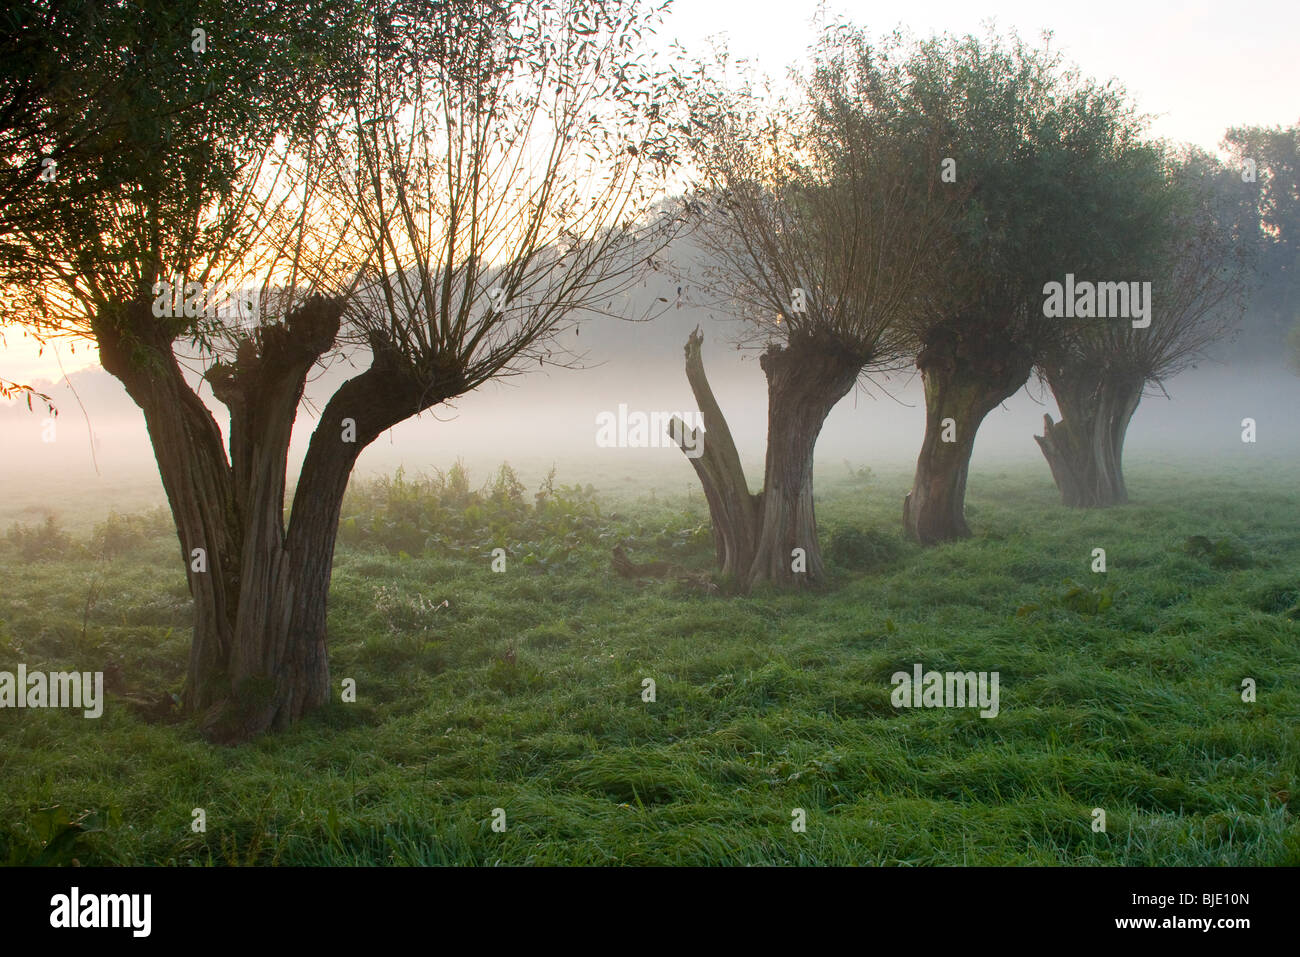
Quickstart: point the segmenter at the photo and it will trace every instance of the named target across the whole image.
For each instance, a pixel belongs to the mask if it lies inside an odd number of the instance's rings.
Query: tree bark
[[[700,353],[702,337],[698,329],[687,339],[686,373],[703,417],[706,431],[702,437],[675,419],[672,432],[684,451],[703,440],[703,454],[690,459],[703,485],[711,517],[721,576],[746,593],[761,581],[797,588],[823,581],[825,574],[818,541],[813,500],[812,470],[815,441],[830,410],[852,387],[864,363],[828,337],[796,339],[784,346],[770,346],[760,361],[768,380],[769,422],[764,491],[756,495],[750,493],[729,428],[708,383]],[[796,572],[792,553],[795,548],[803,549],[802,569]]]
[[[206,551],[206,570],[188,573],[196,617],[184,699],[187,712],[198,715],[204,736],[217,743],[238,743],[270,730],[281,730],[330,698],[326,629],[327,601],[342,498],[359,452],[388,428],[464,389],[457,368],[416,371],[380,334],[371,336],[372,367],[343,384],[327,404],[304,459],[288,527],[283,523],[288,448],[307,373],[338,336],[341,305],[316,297],[241,345],[234,361],[214,365],[207,374],[215,396],[231,410],[229,460],[213,416],[186,381],[174,356],[168,330],[149,314],[150,304],[132,304],[123,315],[97,317],[95,331],[104,368],[120,379],[144,413],[188,570],[195,547]],[[354,420],[355,441],[344,441],[344,419]]]
[[[232,647],[240,584],[241,523],[220,430],[210,412],[186,382],[164,332],[149,340],[138,335],[158,329],[147,302],[127,305],[124,316],[96,315],[94,326],[102,367],[119,379],[144,414],[161,480],[169,502],[194,604],[194,624],[184,695],[185,710],[198,713],[225,696],[224,669]],[[192,552],[199,547],[205,550],[206,572],[192,571]]]
[[[758,546],[748,577],[748,588],[764,581],[787,587],[799,587],[824,582],[825,572],[818,539],[813,496],[813,463],[816,440],[831,409],[854,385],[863,365],[828,339],[795,339],[785,346],[770,346],[759,360],[768,380],[769,418],[764,487]],[[803,549],[804,571],[796,571],[793,554],[795,548]]]
[[[261,387],[253,386],[246,398],[259,397],[262,446],[247,494],[252,510],[247,524],[243,565],[248,582],[241,593],[240,614],[229,670],[230,695],[205,715],[201,725],[210,740],[233,743],[286,728],[331,698],[326,625],[330,581],[342,500],[358,454],[385,430],[453,394],[423,385],[385,340],[374,335],[371,340],[373,363],[363,374],[342,384],[324,409],[303,461],[287,531],[283,527],[284,468],[293,419],[306,374],[314,360],[306,357],[324,337],[313,344],[310,328],[291,330],[282,351],[263,346],[262,360],[273,359]],[[339,321],[321,304],[313,322],[332,326],[331,343]],[[445,375],[437,385],[456,388],[454,375]],[[351,420],[355,440],[345,440],[345,420]],[[299,316],[300,326],[313,317]]]
[[[1144,383],[1139,376],[1127,376],[1098,368],[1058,364],[1043,369],[1063,418],[1054,423],[1050,415],[1044,414],[1044,435],[1034,437],[1043,452],[1065,505],[1083,508],[1103,508],[1126,503],[1128,498],[1122,470],[1123,447],[1128,426],[1139,403]]]
[[[927,346],[918,354],[917,364],[923,379],[927,413],[926,430],[911,491],[904,500],[904,529],[918,543],[929,545],[969,537],[971,533],[963,511],[969,463],[979,426],[988,413],[1022,386],[1033,368],[1030,351],[1017,343],[1005,329],[969,329],[950,323],[933,328]]]
[[[322,639],[318,655],[302,655],[294,628],[295,610],[313,604],[326,605],[328,576],[322,588],[304,579],[287,540],[283,518],[288,449],[307,374],[321,354],[331,348],[340,323],[340,305],[316,297],[289,314],[283,323],[259,329],[259,342],[244,341],[234,363],[214,366],[207,375],[215,396],[230,408],[230,471],[242,522],[241,585],[232,646],[224,669],[225,695],[206,710],[200,727],[211,740],[231,743],[248,739],[267,730],[282,730],[311,708],[323,703],[328,697],[328,666]]]
[[[679,419],[674,419],[671,425],[673,435],[685,452],[690,448],[702,449],[701,455],[688,457],[702,484],[710,512],[716,555],[722,580],[744,588],[757,547],[762,494],[755,495],[750,492],[731,433],[707,379],[701,357],[702,335],[698,327],[688,339],[685,349],[686,374],[703,419],[705,434],[690,429]]]

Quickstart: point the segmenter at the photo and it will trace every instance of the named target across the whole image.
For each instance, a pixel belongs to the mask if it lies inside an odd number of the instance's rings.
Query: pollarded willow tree
[[[703,454],[691,460],[706,491],[721,574],[746,591],[762,581],[785,586],[815,584],[825,577],[818,541],[813,492],[813,449],[827,415],[864,375],[898,366],[907,346],[901,331],[940,306],[951,231],[946,227],[961,189],[907,175],[915,154],[887,135],[876,135],[851,105],[866,77],[861,67],[873,54],[860,33],[834,25],[824,33],[797,100],[764,105],[747,83],[726,91],[697,85],[696,120],[707,132],[699,142],[703,187],[699,196],[698,240],[712,263],[705,284],[742,323],[741,341],[763,346],[760,361],[768,386],[768,435],[762,491],[751,494],[731,434],[705,375],[698,330],[686,344],[686,373],[704,419]],[[931,141],[927,163],[939,164],[939,144]],[[685,426],[677,421],[675,435],[686,440]]]
[[[1037,359],[1066,331],[1060,320],[1045,315],[1043,285],[1068,273],[1092,277],[1109,262],[1106,251],[1116,241],[1109,227],[1126,212],[1114,189],[1149,150],[1138,140],[1142,125],[1118,89],[1089,82],[1063,66],[1059,57],[1012,39],[943,36],[906,48],[896,40],[886,60],[869,65],[873,80],[864,83],[854,106],[876,130],[895,132],[903,142],[943,143],[943,160],[936,162],[918,148],[907,172],[922,183],[941,177],[969,189],[952,221],[957,247],[945,275],[945,305],[910,322],[913,355],[925,389],[926,427],[912,488],[904,502],[904,525],[909,536],[926,545],[970,535],[963,510],[968,470],[977,432],[985,417],[1026,383]]]
[[[199,76],[162,91],[148,86],[135,171],[87,209],[62,211],[85,218],[80,231],[28,230],[23,261],[29,314],[50,332],[86,335],[144,412],[196,601],[185,701],[210,739],[233,743],[289,724],[330,698],[326,626],[327,599],[342,496],[359,453],[386,429],[498,376],[518,372],[539,360],[561,325],[595,311],[628,286],[674,227],[671,218],[648,215],[674,158],[676,77],[646,62],[639,40],[659,16],[633,0],[575,0],[539,6],[484,2],[398,0],[379,9],[345,3],[322,7],[332,43],[321,44],[320,25],[268,21],[246,31],[209,29],[209,50],[225,42],[230,61],[208,61]],[[353,356],[369,363],[324,402],[285,517],[287,454],[308,374],[323,363]],[[130,63],[173,57],[190,45],[190,21],[159,12],[120,53]],[[187,84],[229,83],[226,97],[182,123],[150,112]],[[245,66],[267,48],[310,51],[303,63],[266,57],[283,88]],[[229,411],[228,455],[217,420],[198,394],[202,382]],[[227,315],[203,292],[220,282],[237,291],[241,307]],[[175,142],[187,161],[174,163],[166,144]],[[268,2],[242,16],[279,10]]]
[[[1121,315],[1079,317],[1042,357],[1038,368],[1057,402],[1061,421],[1044,414],[1044,435],[1036,436],[1066,506],[1107,507],[1129,500],[1121,465],[1127,429],[1145,391],[1184,370],[1226,333],[1240,317],[1252,253],[1253,209],[1239,176],[1204,152],[1189,150],[1180,156],[1170,155],[1158,164],[1147,164],[1116,183],[1116,198],[1128,201],[1114,212],[1108,231],[1115,239],[1107,275],[1127,281],[1093,291],[1099,302],[1091,311]],[[1102,308],[1101,298],[1134,301],[1135,294],[1142,299],[1144,315],[1134,319],[1123,309]]]
[[[37,97],[29,123],[53,133],[52,143],[26,138],[26,147],[61,158],[56,175],[19,193],[22,209],[8,213],[3,278],[12,295],[5,303],[5,322],[21,324],[41,336],[93,342],[104,370],[117,377],[142,411],[174,518],[194,601],[194,633],[184,700],[196,712],[230,695],[231,683],[222,680],[233,657],[240,600],[258,591],[252,577],[241,574],[245,530],[243,495],[224,449],[221,429],[197,391],[202,381],[189,367],[195,352],[212,355],[226,309],[208,309],[206,291],[225,285],[238,293],[242,278],[274,263],[277,243],[291,238],[304,176],[287,155],[320,121],[333,92],[354,89],[359,81],[352,48],[363,27],[356,4],[325,0],[285,12],[279,4],[253,2],[238,9],[208,0],[147,1],[130,8],[84,3],[67,16],[75,31],[56,19],[36,24],[64,67],[57,91]],[[281,318],[281,343],[297,342],[320,309]],[[83,116],[98,134],[86,142],[83,123],[61,120],[68,113]],[[160,293],[172,281],[180,288],[181,300]],[[24,156],[24,166],[42,166],[40,152]]]

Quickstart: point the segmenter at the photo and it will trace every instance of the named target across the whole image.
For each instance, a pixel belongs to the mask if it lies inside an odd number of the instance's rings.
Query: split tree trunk
[[[245,456],[252,464],[248,482],[239,482],[246,508],[239,615],[228,668],[229,696],[204,714],[202,726],[211,740],[241,742],[270,730],[282,730],[331,698],[326,626],[329,587],[342,502],[354,464],[361,451],[387,429],[452,394],[423,386],[381,338],[372,337],[373,364],[363,374],[342,384],[324,409],[303,461],[287,531],[283,522],[284,480],[288,444],[305,377],[316,357],[330,347],[338,326],[338,314],[321,301],[314,314],[303,312],[282,341],[264,341],[260,359],[266,371],[250,380],[246,369],[237,367],[236,378],[246,379],[243,389],[232,395],[232,464],[238,477]],[[237,422],[247,423],[250,441],[242,441]],[[457,378],[448,373],[439,384],[450,386]],[[219,398],[227,390],[213,384]],[[349,426],[356,434],[344,439]]]
[[[147,302],[126,307],[126,317],[96,316],[94,328],[102,366],[119,380],[142,411],[175,524],[194,606],[194,622],[184,695],[185,710],[195,713],[205,710],[228,693],[223,671],[232,646],[239,591],[242,528],[220,430],[207,408],[186,382],[164,332],[151,341],[138,338],[139,334],[159,329]],[[191,571],[194,549],[204,549],[205,572]]]
[[[1067,368],[1055,365],[1044,370],[1062,415],[1061,422],[1053,422],[1051,415],[1044,414],[1044,434],[1035,438],[1043,452],[1065,505],[1072,507],[1097,508],[1123,504],[1129,501],[1122,471],[1122,454],[1127,429],[1140,400],[1144,383],[1140,379],[1107,373],[1104,369]]]
[[[760,360],[768,379],[769,425],[764,491],[756,495],[750,493],[729,428],[708,383],[700,353],[702,337],[698,329],[689,337],[685,350],[687,375],[704,421],[704,436],[688,430],[679,419],[672,423],[673,434],[684,450],[703,442],[701,455],[690,459],[703,485],[710,512],[721,576],[745,593],[762,581],[792,588],[819,583],[826,577],[818,543],[813,498],[812,470],[815,442],[830,408],[851,389],[864,363],[848,357],[835,341],[803,338],[781,347],[771,346]],[[792,551],[803,548],[802,569],[796,572]]]
[[[923,380],[927,413],[926,429],[911,492],[904,500],[904,529],[918,543],[929,545],[969,537],[971,533],[963,512],[969,463],[978,429],[986,415],[1023,385],[1033,367],[1027,351],[1018,347],[1010,336],[992,329],[980,333],[950,325],[936,328],[916,361]]]
[[[185,692],[185,710],[199,716],[201,730],[212,742],[233,743],[288,726],[331,696],[326,636],[327,601],[341,502],[356,458],[371,441],[391,426],[454,394],[458,379],[453,369],[431,388],[421,384],[382,338],[372,337],[373,364],[363,374],[344,383],[326,406],[303,463],[288,529],[284,526],[285,477],[291,432],[307,375],[317,358],[332,346],[341,320],[338,304],[317,298],[306,303],[279,324],[259,329],[259,343],[244,342],[234,362],[215,365],[207,374],[214,393],[231,411],[229,462],[213,415],[185,381],[164,331],[143,316],[100,317],[96,330],[104,367],[120,379],[144,413],[188,570],[194,548],[206,550],[206,571],[188,571],[196,618]],[[343,419],[353,419],[356,441],[344,441]],[[158,341],[139,341],[140,330],[157,330]]]
[[[329,698],[329,676],[323,629],[317,634],[302,634],[294,620],[315,603],[325,608],[329,584],[304,573],[304,563],[288,542],[283,519],[288,448],[305,379],[317,358],[331,347],[339,325],[339,306],[316,298],[288,316],[284,324],[262,328],[259,348],[244,342],[235,363],[211,369],[208,376],[215,396],[230,409],[231,474],[243,527],[239,597],[232,645],[224,671],[227,694],[204,713],[201,727],[213,741],[243,741],[269,730],[281,730]],[[356,458],[345,448],[339,448],[338,456]],[[315,544],[333,548],[332,537]]]
[[[673,435],[685,452],[688,447],[703,450],[698,456],[687,456],[701,482],[710,512],[716,555],[722,579],[744,589],[757,548],[763,495],[750,493],[733,438],[707,379],[701,357],[702,335],[698,327],[690,336],[685,347],[686,374],[702,416],[705,434],[688,429],[680,419],[674,419],[670,426]]]

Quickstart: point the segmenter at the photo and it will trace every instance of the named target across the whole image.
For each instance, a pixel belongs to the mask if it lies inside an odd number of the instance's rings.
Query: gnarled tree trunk
[[[381,336],[371,336],[373,359],[370,369],[343,384],[327,404],[304,459],[287,531],[283,522],[288,448],[307,373],[338,336],[341,305],[315,297],[288,315],[283,323],[259,328],[258,342],[244,341],[234,362],[216,364],[207,374],[215,396],[230,408],[230,457],[228,462],[217,423],[184,378],[163,330],[155,343],[124,336],[122,329],[159,329],[158,324],[138,318],[130,324],[101,316],[96,331],[104,367],[120,379],[143,410],[176,525],[195,603],[195,624],[185,692],[185,710],[200,716],[200,728],[211,741],[233,744],[289,725],[330,698],[326,632],[327,601],[341,502],[358,454],[386,429],[452,395],[459,386],[456,370],[445,370],[433,387],[423,385]],[[204,549],[206,569],[191,566],[193,549]]]
[[[757,547],[762,496],[750,493],[732,436],[707,379],[701,357],[702,335],[698,327],[690,336],[685,347],[685,365],[687,377],[703,419],[705,435],[690,429],[679,419],[674,419],[670,426],[673,435],[685,451],[689,448],[702,450],[699,455],[688,457],[702,484],[710,512],[716,554],[722,579],[744,587]]]
[[[702,337],[698,329],[689,337],[686,347],[686,373],[704,420],[705,436],[689,431],[679,419],[672,422],[673,435],[685,451],[703,441],[703,453],[691,460],[702,483],[710,512],[721,575],[746,592],[762,581],[789,587],[814,584],[826,577],[818,543],[813,498],[812,470],[815,441],[830,410],[852,387],[863,365],[830,338],[798,338],[784,346],[770,346],[760,360],[769,382],[769,426],[764,489],[758,496],[750,493],[729,429],[708,383],[700,353]],[[804,550],[798,571],[791,553],[797,548]]]
[[[769,416],[763,499],[758,546],[748,577],[748,586],[767,581],[788,587],[824,581],[825,571],[820,552],[814,508],[812,471],[816,440],[831,409],[852,388],[864,363],[846,355],[834,340],[798,338],[783,346],[770,346],[759,360],[768,380]],[[795,572],[794,549],[803,549],[806,570]]]
[[[239,593],[242,527],[220,430],[210,412],[186,382],[168,340],[150,315],[150,303],[133,303],[125,308],[126,316],[100,315],[93,322],[102,366],[119,380],[142,411],[175,524],[194,606],[194,622],[184,697],[186,710],[200,713],[227,694],[223,673],[232,647]],[[159,332],[157,340],[145,341],[122,332],[126,329]],[[205,571],[195,571],[194,549],[202,549]]]
[[[242,741],[271,729],[282,729],[328,699],[328,667],[323,635],[306,637],[296,628],[295,619],[310,605],[326,606],[328,574],[322,584],[302,574],[303,561],[288,542],[283,517],[288,447],[306,377],[318,357],[331,347],[339,327],[339,305],[315,298],[288,316],[283,324],[261,328],[259,343],[243,342],[235,363],[215,365],[207,374],[214,393],[230,410],[231,475],[242,523],[239,597],[232,645],[223,672],[226,694],[204,712],[201,728],[213,741]],[[351,461],[356,454],[341,447],[339,457]]]
[[[240,612],[228,669],[230,695],[203,716],[204,732],[215,741],[243,741],[269,730],[282,730],[330,698],[326,626],[329,587],[341,505],[354,464],[361,451],[387,429],[448,396],[443,389],[425,388],[381,338],[371,336],[372,367],[340,386],[323,411],[303,461],[287,531],[282,521],[285,462],[294,414],[310,362],[307,353],[330,346],[312,338],[319,328],[296,329],[279,352],[264,343],[261,360],[273,359],[262,389],[251,385],[232,406],[232,445],[235,449],[237,407],[262,407],[251,450],[255,468],[248,486]],[[311,317],[316,323],[331,323],[329,311]],[[331,344],[339,322],[335,312],[329,337]],[[455,382],[455,373],[442,376],[440,385]],[[238,475],[240,456],[235,454],[235,470]]]
[[[926,429],[912,488],[904,502],[904,528],[908,535],[922,544],[933,544],[968,537],[971,533],[963,512],[969,463],[977,431],[986,415],[1023,385],[1033,368],[1029,353],[1004,331],[969,329],[953,324],[936,327],[916,360],[923,379],[927,413]]]
[[[1122,470],[1123,446],[1128,426],[1139,403],[1144,383],[1141,378],[1101,369],[1055,365],[1044,370],[1062,415],[1061,422],[1053,422],[1051,415],[1044,414],[1044,435],[1035,437],[1046,458],[1065,506],[1095,508],[1124,504],[1128,498]]]

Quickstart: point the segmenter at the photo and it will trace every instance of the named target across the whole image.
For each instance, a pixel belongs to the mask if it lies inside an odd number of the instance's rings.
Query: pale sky
[[[917,4],[841,0],[826,7],[881,36],[901,25],[920,37],[937,32],[982,33],[982,24],[991,19],[1002,33],[1013,30],[1034,43],[1045,28],[1054,31],[1053,47],[1098,80],[1118,78],[1142,111],[1154,115],[1153,134],[1214,149],[1230,125],[1291,125],[1300,120],[1300,2],[1286,0],[1212,4],[1206,0],[1096,0],[1067,6],[1046,0],[923,0]],[[677,40],[691,52],[705,53],[709,36],[725,35],[733,56],[752,58],[763,71],[778,78],[803,55],[814,34],[811,22],[818,5],[817,0],[679,0],[658,31],[661,41]],[[48,346],[44,357],[38,357],[34,346],[11,330],[0,358],[0,376],[21,381],[62,376]],[[73,356],[65,343],[57,348],[69,374],[93,359],[93,348],[79,347]]]
[[[840,0],[826,7],[880,36],[901,25],[920,37],[939,32],[982,33],[982,24],[991,19],[1002,33],[1013,30],[1034,43],[1045,28],[1054,32],[1052,47],[1097,80],[1118,79],[1144,112],[1159,115],[1152,128],[1156,135],[1215,148],[1228,125],[1293,125],[1300,117],[1300,4],[1290,0],[1211,4],[1206,0],[1094,0],[1067,5],[1049,0],[920,0],[910,3]],[[712,34],[727,34],[733,55],[752,56],[766,73],[778,75],[800,58],[815,34],[810,22],[819,4],[814,0],[678,0],[659,34],[678,38],[688,49]]]

